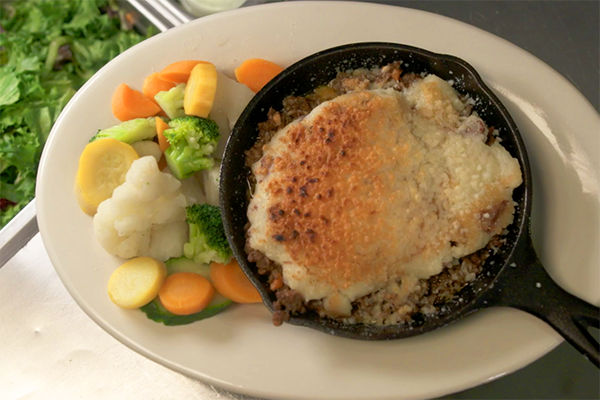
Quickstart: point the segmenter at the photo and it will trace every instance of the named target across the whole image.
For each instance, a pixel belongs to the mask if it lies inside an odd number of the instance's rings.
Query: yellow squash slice
[[[184,110],[186,115],[190,115],[207,118],[212,108],[215,96],[217,84],[217,72],[215,66],[210,63],[202,63],[195,66],[192,70],[185,89],[184,100]]]
[[[142,307],[154,299],[157,295],[167,276],[167,270],[165,264],[155,259],[148,257],[138,257],[130,260],[122,265],[113,272],[108,284],[108,295],[113,302],[120,307],[128,309],[132,309]]]
[[[89,143],[81,154],[75,184],[75,195],[82,210],[89,215],[94,215],[99,204],[112,196],[113,190],[125,181],[125,177],[131,165],[139,156],[133,147],[125,143],[112,138],[104,138]]]

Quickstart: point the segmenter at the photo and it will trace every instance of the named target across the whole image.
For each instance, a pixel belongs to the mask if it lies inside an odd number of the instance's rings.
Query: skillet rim
[[[220,174],[219,191],[221,215],[226,235],[234,255],[243,271],[257,289],[270,312],[274,312],[272,292],[266,288],[247,259],[243,247],[236,246],[234,239],[236,232],[232,227],[232,208],[237,204],[232,204],[230,196],[235,190],[235,179],[232,173],[230,160],[235,156],[233,148],[244,131],[245,122],[252,114],[260,103],[270,92],[306,66],[315,63],[328,63],[327,58],[342,52],[371,50],[377,56],[377,50],[388,49],[393,51],[419,55],[431,60],[430,67],[439,62],[457,65],[465,69],[489,105],[499,113],[508,131],[502,135],[510,137],[514,150],[508,152],[519,161],[524,182],[515,190],[522,190],[521,199],[521,206],[516,208],[514,221],[508,228],[514,230],[515,239],[510,243],[503,245],[503,252],[507,254],[502,265],[497,267],[488,282],[474,289],[470,283],[459,291],[460,295],[465,290],[475,290],[470,300],[450,305],[447,312],[424,318],[415,327],[412,323],[382,326],[361,324],[346,324],[327,318],[321,318],[313,313],[306,315],[292,317],[286,322],[293,325],[303,326],[336,336],[364,340],[387,340],[409,337],[435,330],[451,323],[479,309],[495,306],[484,299],[486,293],[490,291],[525,240],[529,239],[532,187],[531,170],[525,146],[516,124],[503,104],[483,80],[475,68],[464,60],[452,55],[435,53],[428,50],[404,44],[389,42],[357,42],[325,49],[308,56],[292,64],[274,78],[257,93],[242,112],[228,138],[222,162]],[[263,108],[260,112],[266,117],[267,110]],[[286,91],[286,95],[297,94],[293,92]],[[316,82],[313,87],[325,82]],[[247,128],[257,131],[255,126]],[[480,279],[481,272],[475,282]]]

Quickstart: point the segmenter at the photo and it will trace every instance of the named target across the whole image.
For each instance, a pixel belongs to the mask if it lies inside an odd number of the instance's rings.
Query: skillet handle
[[[600,328],[600,309],[570,294],[556,284],[545,270],[536,254],[529,236],[525,242],[516,248],[513,257],[516,266],[507,265],[501,273],[502,278],[496,281],[493,288],[486,293],[484,303],[495,306],[506,306],[516,308],[534,315],[548,323],[572,345],[596,366],[600,368],[599,360],[600,346],[597,340],[589,333],[588,328]]]

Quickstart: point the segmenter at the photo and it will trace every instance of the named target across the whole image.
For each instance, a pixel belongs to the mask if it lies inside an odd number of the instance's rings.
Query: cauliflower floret
[[[102,202],[99,206],[93,221],[96,238],[108,253],[124,258],[130,258],[138,256],[148,256],[164,261],[172,257],[180,257],[183,253],[183,245],[187,239],[186,209],[187,205],[186,197],[180,191],[181,183],[173,176],[160,172],[155,157],[147,156],[134,161],[127,174],[125,182],[114,190],[112,197]]]
[[[197,175],[200,175],[203,188],[206,200],[205,202],[211,205],[219,207],[219,188],[220,170],[221,164],[219,161],[215,161],[215,165],[211,169],[198,172]]]
[[[187,241],[189,229],[185,220],[181,221],[177,221],[157,227],[154,227],[151,232],[149,250],[148,255],[153,258],[163,261],[165,261],[172,257],[179,257],[183,255],[183,244]]]

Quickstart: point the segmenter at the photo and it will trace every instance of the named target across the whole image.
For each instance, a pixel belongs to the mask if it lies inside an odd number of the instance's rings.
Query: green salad
[[[142,35],[133,29],[133,17],[120,8],[117,1],[95,0],[39,0],[1,2],[0,18],[0,229],[34,198],[36,172],[41,153],[52,126],[63,108],[79,88],[101,67],[120,53],[157,32],[154,28]]]

